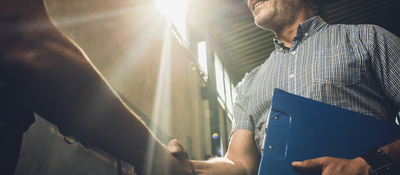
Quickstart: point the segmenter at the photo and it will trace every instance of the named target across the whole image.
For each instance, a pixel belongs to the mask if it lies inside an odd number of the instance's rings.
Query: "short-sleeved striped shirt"
[[[234,107],[234,116],[232,133],[239,129],[249,130],[255,133],[255,139],[260,155],[262,146],[274,88],[278,88],[304,97],[368,115],[381,119],[393,122],[400,107],[400,39],[386,30],[374,25],[329,25],[319,17],[315,16],[300,24],[297,28],[297,32],[290,48],[284,46],[283,42],[274,39],[276,49],[272,52],[270,57],[261,65],[246,75],[236,88],[237,95]]]

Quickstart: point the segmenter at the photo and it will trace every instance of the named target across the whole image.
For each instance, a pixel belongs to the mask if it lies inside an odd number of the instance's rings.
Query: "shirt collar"
[[[296,37],[302,38],[305,37],[309,37],[316,33],[317,31],[327,24],[320,16],[315,16],[313,17],[308,19],[300,24],[299,25],[297,28],[296,33]],[[284,48],[284,43],[276,38],[274,39],[273,39],[276,49],[282,51]]]
[[[283,51],[284,47],[285,47],[283,42],[279,40],[276,38],[273,39],[274,43],[274,44],[276,48],[276,50]]]
[[[307,37],[311,36],[317,32],[319,29],[328,24],[319,16],[315,16],[303,22],[297,27],[297,31],[296,35],[299,36],[303,36]]]

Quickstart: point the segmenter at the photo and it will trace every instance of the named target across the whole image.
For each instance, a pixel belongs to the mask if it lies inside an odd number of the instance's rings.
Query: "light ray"
[[[102,11],[104,12],[86,14],[72,17],[71,16],[67,17],[52,17],[52,19],[56,24],[58,26],[62,26],[60,27],[80,24],[87,23],[89,22],[103,20],[111,18],[115,18],[123,16],[129,14],[133,12],[137,12],[139,10],[143,8],[147,8],[146,6],[152,5],[150,4],[144,4],[146,5],[128,6],[124,8],[118,8],[118,10],[108,11]]]
[[[160,26],[164,26],[164,34],[162,51],[156,85],[156,89],[152,111],[151,118],[154,124],[149,126],[153,133],[157,133],[158,128],[162,128],[164,133],[170,133],[171,95],[171,49],[172,40],[175,39],[169,27],[167,27],[165,19],[161,19],[158,13],[153,11],[146,16],[146,20],[155,20],[150,23],[147,21],[141,21],[142,16],[131,19],[136,22],[137,26],[132,26],[131,30],[146,31],[141,35],[134,35],[140,37],[132,39],[135,42],[129,42],[123,47],[131,47],[132,49],[123,54],[123,58],[121,59],[109,61],[116,65],[116,70],[107,75],[107,80],[112,84],[119,84],[128,78],[133,76],[127,74],[127,71],[141,59],[145,59],[146,55],[154,41],[155,40],[149,41],[149,38],[153,39],[155,34],[160,31]],[[62,27],[95,21],[116,18],[133,13],[137,13],[134,11],[139,11],[139,14],[143,14],[140,8],[144,8],[148,10],[149,6],[146,7],[142,6],[140,7],[137,6],[133,7],[128,7],[124,9],[120,9],[115,11],[109,11],[86,16],[78,16],[65,18],[59,17],[52,18],[58,27]],[[154,157],[155,142],[151,142],[147,144],[146,157],[150,158]],[[147,166],[145,172],[151,172],[152,168],[158,168]],[[130,38],[116,38],[116,40],[130,40]],[[143,89],[133,89],[136,91],[143,91]],[[94,98],[93,103],[100,102],[95,99]],[[89,113],[90,109],[83,111]],[[146,24],[146,26],[140,26],[142,24]],[[154,22],[154,26],[150,24]],[[164,25],[160,25],[160,23],[164,23]],[[154,160],[149,160],[147,161],[151,162]],[[146,29],[141,28],[146,27]]]
[[[180,34],[180,35],[185,41],[187,40],[186,21],[186,0],[155,0],[156,3],[158,7],[167,18],[167,19],[173,23],[178,30]]]
[[[157,83],[152,115],[152,119],[154,123],[162,125],[164,129],[164,132],[169,133],[170,129],[170,123],[171,105],[170,107],[171,99],[171,42],[173,38],[169,28],[166,27],[164,36],[163,45]],[[154,151],[153,153],[155,143],[150,141],[148,144],[149,149],[147,151],[147,157],[154,157]],[[157,133],[158,126],[150,126],[151,130],[155,133]],[[151,172],[152,167],[148,166],[147,168],[147,172]]]

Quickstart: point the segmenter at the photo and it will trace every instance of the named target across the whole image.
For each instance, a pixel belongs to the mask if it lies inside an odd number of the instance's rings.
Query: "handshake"
[[[175,158],[183,165],[180,167],[176,167],[178,168],[182,168],[183,172],[183,175],[194,175],[198,174],[195,172],[194,166],[198,162],[194,161],[192,162],[189,158],[188,154],[184,148],[182,146],[179,141],[174,139],[169,142],[167,146],[168,148],[168,150],[174,158]]]

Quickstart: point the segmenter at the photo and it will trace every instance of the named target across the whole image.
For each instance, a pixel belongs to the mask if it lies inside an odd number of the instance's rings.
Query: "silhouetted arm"
[[[113,155],[135,166],[137,174],[191,174],[191,162],[185,159],[178,159],[170,155],[166,146],[160,143],[144,124],[121,100],[79,47],[56,28],[50,20],[48,16],[42,0],[5,0],[0,3],[0,73],[6,85],[12,88],[19,99],[42,117],[56,125],[92,143]]]

